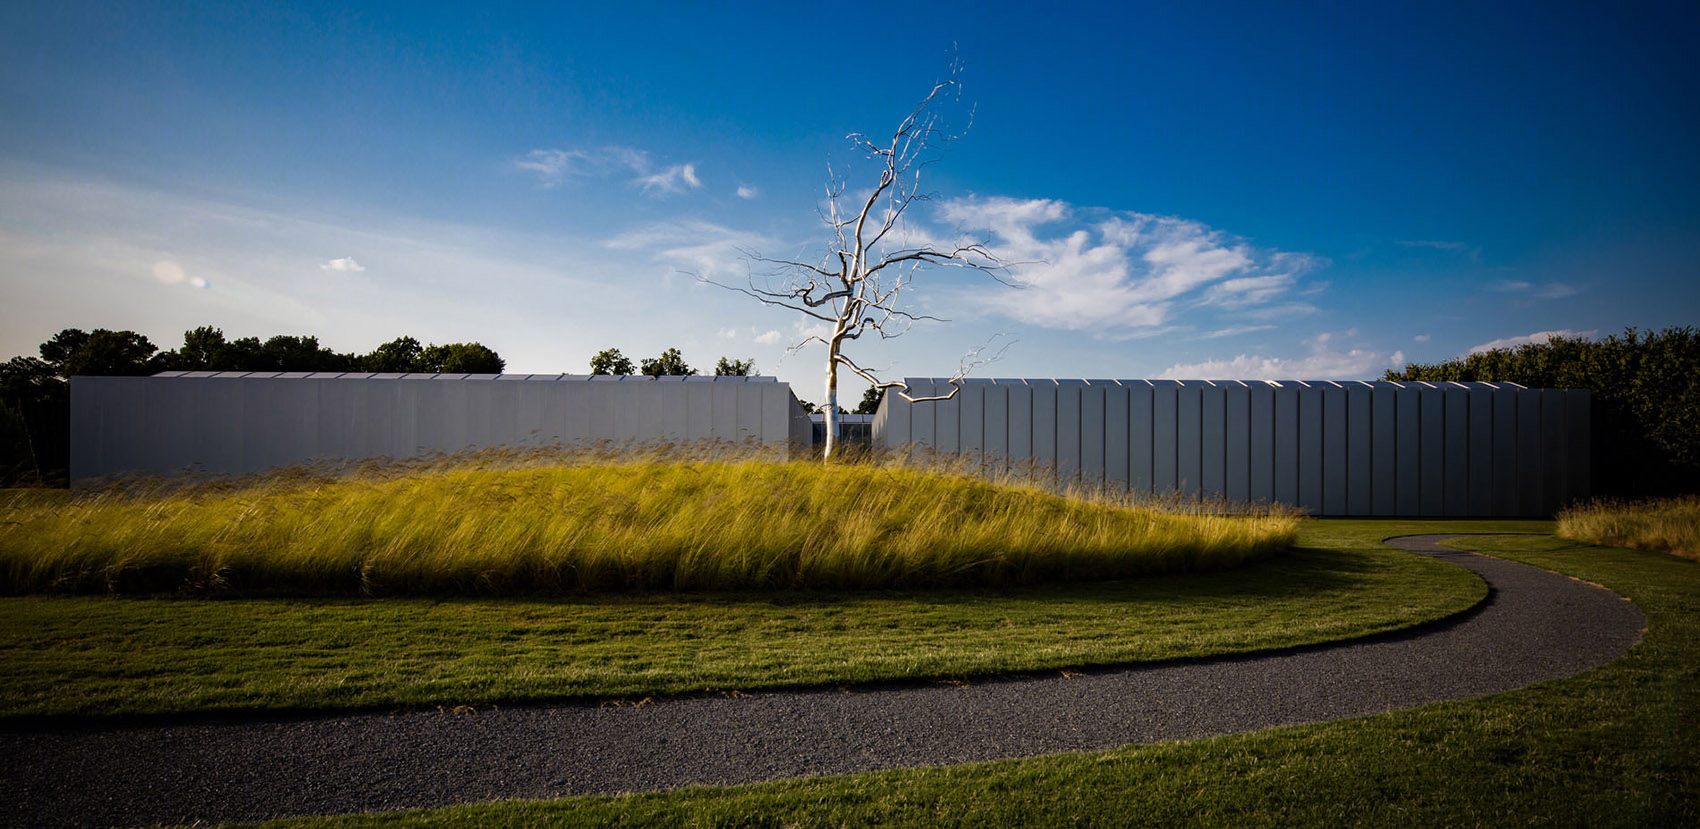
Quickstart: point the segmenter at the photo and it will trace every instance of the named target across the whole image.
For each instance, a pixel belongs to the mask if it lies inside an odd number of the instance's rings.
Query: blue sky
[[[1370,379],[1405,361],[1433,361],[1556,332],[1595,334],[1700,323],[1700,75],[1695,4],[1116,4],[1035,11],[1027,4],[943,4],[861,18],[847,6],[644,7],[638,4],[145,4],[9,3],[0,27],[0,356],[25,353],[61,327],[136,329],[169,348],[193,325],[215,324],[231,335],[311,334],[335,349],[363,351],[396,336],[487,343],[520,372],[584,372],[593,352],[616,346],[635,359],[675,345],[699,368],[724,355],[749,359],[818,401],[822,352],[785,350],[809,332],[798,317],[693,279],[744,279],[742,250],[811,257],[827,239],[817,216],[830,162],[852,192],[872,185],[846,133],[886,134],[956,61],[963,93],[945,112],[965,133],[925,175],[935,199],[913,212],[916,232],[968,232],[1019,265],[1016,289],[949,270],[918,276],[913,307],[951,320],[852,353],[891,376],[950,374],[965,352],[994,338],[1018,341],[982,374],[1000,376]]]

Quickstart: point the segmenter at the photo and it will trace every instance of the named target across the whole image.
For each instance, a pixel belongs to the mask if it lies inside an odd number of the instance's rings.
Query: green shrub
[[[1512,382],[1532,388],[1588,389],[1591,393],[1592,473],[1595,493],[1619,496],[1663,495],[1700,492],[1700,330],[1682,327],[1646,334],[1629,327],[1621,337],[1613,335],[1597,341],[1554,336],[1549,342],[1488,351],[1436,364],[1410,364],[1400,371],[1388,371],[1384,379],[1398,381],[1460,382],[1471,381]]]

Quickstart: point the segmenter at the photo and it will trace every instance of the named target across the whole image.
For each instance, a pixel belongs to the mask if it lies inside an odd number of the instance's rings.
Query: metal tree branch
[[[816,262],[768,257],[745,250],[746,259],[767,266],[769,278],[780,283],[758,286],[753,275],[745,286],[725,284],[699,276],[704,281],[751,296],[763,304],[786,308],[827,324],[828,330],[808,334],[788,350],[792,352],[811,342],[826,344],[826,456],[832,457],[838,438],[837,386],[840,367],[883,389],[896,389],[905,400],[920,402],[953,398],[967,372],[987,361],[979,359],[985,346],[968,353],[951,382],[950,395],[912,396],[902,381],[882,381],[843,352],[844,345],[872,331],[882,340],[903,336],[915,322],[945,320],[903,308],[904,294],[921,268],[949,266],[986,274],[1000,284],[1013,285],[1005,276],[1008,266],[980,242],[933,243],[905,221],[909,207],[932,197],[920,189],[921,173],[955,137],[944,130],[935,105],[959,86],[954,76],[935,84],[885,141],[877,142],[858,132],[848,136],[852,146],[876,163],[879,175],[872,189],[861,195],[847,197],[847,184],[829,163],[826,201],[819,214],[830,231],[831,243]]]

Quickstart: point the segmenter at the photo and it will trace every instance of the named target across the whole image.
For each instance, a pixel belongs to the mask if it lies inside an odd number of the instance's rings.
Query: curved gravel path
[[[938,765],[1216,735],[1377,713],[1438,701],[1478,697],[1575,674],[1623,655],[1639,639],[1646,620],[1632,604],[1608,590],[1535,568],[1440,547],[1451,534],[1388,539],[1393,546],[1450,561],[1479,573],[1492,587],[1487,602],[1460,616],[1410,631],[1345,643],[1218,659],[954,685],[764,693],[749,696],[677,699],[636,707],[556,706],[461,713],[420,712],[232,722],[185,719],[173,723],[0,731],[0,822],[19,826],[151,824],[157,822],[221,821],[432,806],[499,799],[667,789],[690,784],[727,784],[915,765]]]

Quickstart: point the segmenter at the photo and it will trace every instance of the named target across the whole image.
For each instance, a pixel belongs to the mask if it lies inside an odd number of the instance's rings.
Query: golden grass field
[[[295,470],[236,481],[190,483],[153,481],[72,493],[15,490],[0,497],[0,588],[7,592],[215,593],[226,590],[378,595],[543,593],[618,590],[834,589],[1026,584],[1224,568],[1285,548],[1295,539],[1298,517],[1278,512],[1231,515],[1131,503],[1101,494],[1067,493],[1009,480],[997,484],[957,471],[884,459],[855,463],[781,462],[746,454],[682,453],[625,457],[607,452],[487,452],[426,462],[331,471]]]
[[[1619,501],[1598,501],[1566,509],[1557,516],[1557,532],[1559,536],[1605,546],[1630,547],[1668,553],[1700,562],[1700,496],[1691,496],[1635,502]]]

